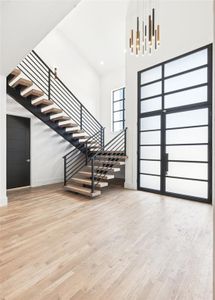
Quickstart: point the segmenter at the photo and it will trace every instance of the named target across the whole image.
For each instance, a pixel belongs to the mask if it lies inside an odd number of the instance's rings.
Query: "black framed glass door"
[[[212,194],[212,91],[212,44],[197,50],[142,71],[138,72],[138,185],[138,189],[182,198],[200,201],[211,202]]]

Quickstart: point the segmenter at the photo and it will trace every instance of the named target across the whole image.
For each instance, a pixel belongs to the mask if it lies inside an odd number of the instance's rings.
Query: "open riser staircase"
[[[64,156],[65,174],[65,180],[64,184],[66,189],[70,191],[77,192],[83,191],[81,192],[88,196],[92,197],[99,196],[102,189],[108,186],[108,181],[115,178],[115,173],[121,171],[121,167],[125,165],[126,155],[126,133],[127,129],[122,131],[114,138],[108,143],[104,146],[102,146],[96,151],[89,151],[84,155],[79,149],[75,149],[71,151],[71,152]],[[97,144],[97,139],[99,139],[99,133],[90,138],[86,142],[86,147],[88,150],[87,144],[93,141]]]
[[[31,51],[25,58],[9,75],[7,79],[7,93],[15,100],[73,145],[75,148],[64,157],[64,183],[67,190],[93,197],[101,194],[100,189],[108,185],[107,180],[112,179],[115,172],[119,171],[126,157],[126,130],[121,133],[104,147],[104,128],[76,97],[69,89],[38,55],[35,51]],[[112,162],[109,167],[110,160]]]

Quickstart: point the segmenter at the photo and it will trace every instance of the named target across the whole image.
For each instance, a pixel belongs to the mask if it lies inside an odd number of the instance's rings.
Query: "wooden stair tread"
[[[74,133],[73,136],[75,138],[79,138],[84,137],[88,138],[88,137],[87,133],[83,132],[79,133]]]
[[[62,121],[60,121],[58,123],[59,126],[63,128],[64,127],[68,127],[69,128],[75,126],[77,126],[77,124],[70,119]]]
[[[62,112],[62,110],[54,105],[49,105],[51,106],[47,106],[41,109],[41,112],[45,114],[51,113],[55,113],[56,114]]]
[[[108,174],[103,174],[95,172],[94,173],[94,177],[99,177],[103,179],[109,180],[114,178],[114,175]],[[83,171],[79,171],[78,173],[85,176],[90,177],[91,177],[92,173],[91,172]]]
[[[115,166],[113,167],[117,166],[121,166],[125,165],[125,162],[123,161],[119,161],[105,160],[95,159],[95,163],[96,165],[101,164],[101,165],[104,164],[111,164]]]
[[[38,97],[40,98],[37,98],[31,101],[32,105],[36,106],[43,105],[50,105],[54,104],[53,101],[42,97]]]
[[[60,121],[68,120],[71,118],[65,115],[61,112],[62,113],[54,113],[50,115],[50,120],[55,121],[59,121],[62,120]]]
[[[70,179],[72,180],[71,181],[82,184],[89,185],[91,186],[92,184],[92,180],[88,179],[74,177]],[[108,186],[108,183],[106,182],[97,182],[95,179],[94,183],[96,184],[96,187],[98,187],[102,188]]]
[[[78,127],[71,127],[69,131],[67,129],[66,132],[69,133],[78,132],[76,133],[81,132],[80,127],[76,126]]]
[[[65,131],[69,133],[75,131],[72,129],[77,128],[78,128],[81,133],[82,131],[79,126],[75,125],[71,127],[67,127],[66,126]]]
[[[44,95],[44,93],[40,90],[38,90],[34,88],[30,89],[28,89],[27,91],[27,89],[22,91],[21,94],[23,97],[30,97],[28,96],[35,97],[40,97]]]
[[[97,166],[99,167],[95,166],[94,169],[95,170],[108,170],[109,173],[109,171],[112,172],[118,172],[122,169],[114,167],[108,167],[101,165],[103,166]],[[85,167],[88,169],[91,169],[91,166],[90,165]]]
[[[67,184],[65,187],[66,190],[74,192],[85,195],[85,196],[94,197],[101,195],[101,191],[100,190],[96,190],[92,193],[90,188],[89,188],[78,186],[71,184]]]
[[[11,75],[15,76],[16,77],[21,74],[21,71],[19,69],[15,68],[11,73]]]
[[[26,87],[28,88],[33,85],[33,84],[30,80],[22,78],[15,77],[17,78],[14,79],[14,77],[9,83],[10,86],[14,88],[18,86],[21,86],[26,88]]]
[[[98,158],[102,158],[106,159],[110,158],[111,159],[123,159],[124,160],[128,158],[127,156],[115,155],[99,155]]]

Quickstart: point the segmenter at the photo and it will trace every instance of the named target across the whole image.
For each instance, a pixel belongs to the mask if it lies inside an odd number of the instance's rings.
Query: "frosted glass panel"
[[[140,178],[140,186],[143,188],[153,189],[156,190],[160,190],[160,177],[156,176],[152,176],[142,175],[141,173]]]
[[[141,144],[160,144],[160,131],[155,131],[157,132],[143,132],[139,135],[141,136],[140,141]]]
[[[147,100],[141,101],[141,113],[143,113],[157,110],[161,110],[162,106],[161,108],[162,102],[161,97],[156,97],[154,98],[153,98],[149,100]]]
[[[207,125],[208,123],[208,109],[206,108],[204,109],[193,110],[189,111],[176,113],[168,114],[166,116],[166,126],[167,128],[180,127],[190,126],[201,125]]]
[[[123,109],[123,101],[117,101],[119,102],[114,102],[114,111],[120,110]]]
[[[123,89],[118,89],[120,90],[117,90],[113,92],[114,96],[114,101],[116,101],[124,98],[123,93]]]
[[[140,158],[143,159],[160,159],[160,150],[161,152],[160,146],[141,146],[140,149]]]
[[[167,130],[166,133],[166,143],[169,144],[180,144],[199,143],[207,143],[208,141],[208,128],[206,127],[201,127],[199,128],[180,129],[174,130]]]
[[[147,117],[141,118],[140,130],[145,130],[160,129],[161,124],[160,123],[160,116],[153,116],[151,117]]]
[[[207,86],[205,86],[203,87],[196,88],[189,90],[185,91],[171,94],[170,95],[166,95],[164,99],[165,99],[165,108],[177,107],[196,103],[203,102],[207,101]]]
[[[193,86],[200,84],[206,83],[207,81],[207,68],[204,68],[199,70],[190,72],[186,74],[178,76],[168,79],[165,80],[165,93]]]
[[[183,177],[197,179],[202,179],[207,180],[208,174],[208,164],[206,163],[189,163],[173,162],[169,162],[169,167],[168,176]]]
[[[161,74],[162,74],[161,70],[161,66],[157,67],[156,67],[147,71],[142,72],[141,75],[141,84],[143,84],[156,80],[161,79]]]
[[[160,162],[156,161],[140,161],[140,173],[146,173],[160,175]]]
[[[168,76],[185,71],[193,68],[207,64],[207,49],[203,49],[205,50],[202,50],[193,54],[188,55],[184,57],[165,64],[165,76]]]
[[[123,122],[118,122],[114,123],[114,131],[119,131],[123,129]]]
[[[208,190],[208,183],[206,182],[195,181],[189,180],[185,180],[169,178],[166,178],[166,191],[169,192],[185,195],[193,196],[194,197],[207,198]]]
[[[155,96],[161,94],[161,82],[155,82],[157,83],[150,84],[146,86],[141,87],[141,99],[147,98],[148,97]]]
[[[124,120],[123,119],[123,111],[119,111],[121,112],[115,112],[114,115],[114,121]]]
[[[166,153],[170,154],[169,155],[169,160],[181,160],[200,161],[207,161],[208,159],[208,146],[204,145],[196,145],[194,146],[172,146],[166,147]]]

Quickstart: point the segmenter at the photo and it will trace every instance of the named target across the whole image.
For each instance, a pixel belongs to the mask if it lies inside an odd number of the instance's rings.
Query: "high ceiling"
[[[58,29],[74,44],[77,49],[93,68],[101,75],[105,74],[110,71],[125,65],[126,31],[125,33],[126,25],[126,17],[129,0],[82,0],[78,6],[59,24]]]

